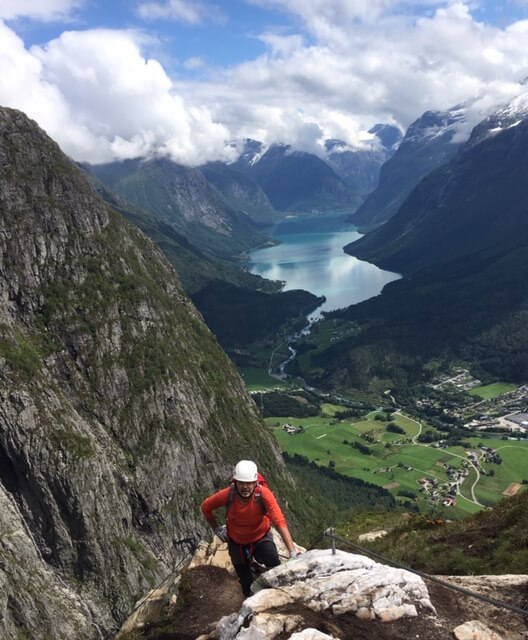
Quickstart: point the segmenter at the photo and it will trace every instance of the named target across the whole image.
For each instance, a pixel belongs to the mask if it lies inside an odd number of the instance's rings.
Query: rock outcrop
[[[287,554],[282,553],[285,563],[261,575],[253,585],[254,595],[244,600],[228,559],[225,543],[201,544],[192,561],[178,577],[181,581],[180,589],[173,590],[170,598],[165,597],[165,606],[160,606],[159,593],[152,592],[152,607],[143,609],[143,615],[130,620],[118,640],[133,640],[139,632],[145,640],[172,638],[180,640],[274,640],[353,640],[372,638],[379,640],[523,640],[528,629],[528,616],[508,608],[522,609],[528,605],[528,575],[492,576],[441,576],[433,579],[375,562],[366,556],[328,549],[308,551],[295,560],[286,562]]]
[[[331,611],[336,616],[351,612],[363,620],[379,620],[386,622],[409,616],[415,617],[422,611],[435,613],[426,586],[420,577],[407,571],[382,565],[362,556],[337,550],[334,555],[331,550],[313,550],[296,559],[270,570],[258,579],[258,587],[263,587],[255,595],[245,600],[240,611],[221,620],[217,628],[217,640],[241,640],[247,637],[261,637],[272,640],[288,632],[296,631],[300,622],[298,614],[290,615],[274,615],[275,610],[292,605],[315,612]]]
[[[61,638],[85,640],[110,637],[131,610],[135,601],[179,564],[209,530],[198,509],[200,499],[224,482],[239,456],[255,458],[279,486],[286,472],[277,450],[239,376],[181,288],[175,272],[154,244],[96,196],[82,173],[36,125],[20,112],[0,108],[0,636],[3,640]]]

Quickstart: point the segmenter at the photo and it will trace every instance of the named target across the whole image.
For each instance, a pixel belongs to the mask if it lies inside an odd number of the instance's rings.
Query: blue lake
[[[260,275],[268,279],[279,280],[285,283],[284,290],[304,289],[318,296],[325,296],[327,301],[311,315],[312,320],[320,317],[322,311],[328,311],[348,306],[378,295],[386,283],[401,278],[399,274],[382,270],[371,264],[348,255],[343,251],[343,247],[361,236],[351,225],[345,222],[343,215],[322,215],[289,219],[275,226],[272,236],[281,244],[256,250],[250,252],[248,268],[251,273]]]

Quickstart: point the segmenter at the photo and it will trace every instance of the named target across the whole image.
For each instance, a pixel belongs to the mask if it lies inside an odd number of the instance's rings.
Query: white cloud
[[[293,35],[285,35],[269,31],[261,34],[258,37],[268,48],[272,56],[277,56],[286,57],[301,49],[304,44],[304,40],[302,36],[297,34]]]
[[[76,9],[83,5],[84,0],[0,0],[0,19],[9,20],[24,17],[31,18],[36,20],[49,21],[66,18]]]
[[[203,68],[207,65],[204,59],[200,57],[192,57],[187,59],[183,62],[183,66],[187,69],[191,70]]]
[[[446,0],[334,0],[330,2],[326,0],[247,0],[251,4],[263,7],[272,8],[294,15],[306,25],[310,31],[319,37],[323,37],[331,32],[336,28],[347,28],[354,24],[360,23],[372,23],[380,18],[385,18],[389,15],[413,15],[415,9],[431,9],[447,5]]]
[[[149,20],[174,20],[196,25],[208,21],[224,22],[225,18],[221,9],[216,5],[187,0],[168,0],[165,2],[143,2],[138,5],[137,10],[138,14],[143,18]]]
[[[21,108],[38,121],[72,157],[94,162],[161,152],[169,153],[179,162],[193,164],[227,157],[226,140],[250,136],[269,144],[278,140],[308,151],[321,152],[325,137],[341,138],[354,147],[365,144],[365,131],[377,122],[391,122],[405,128],[426,110],[447,108],[478,95],[484,96],[471,107],[471,118],[484,117],[495,104],[504,103],[519,90],[518,82],[528,75],[528,21],[520,21],[503,28],[476,21],[464,2],[419,2],[428,7],[427,13],[407,10],[419,3],[382,0],[251,0],[289,12],[295,22],[270,26],[255,36],[267,46],[265,55],[228,68],[211,68],[199,57],[189,58],[181,64],[182,76],[172,79],[159,61],[144,54],[147,48],[153,49],[144,32],[95,29],[65,32],[44,46],[27,49],[13,31],[0,23],[0,104]],[[148,4],[168,12],[166,18],[191,21],[205,19],[204,3],[174,2]],[[41,0],[48,10],[72,10],[74,0]],[[209,72],[209,81],[189,80],[191,71],[198,70],[202,78]]]
[[[206,95],[219,96],[217,112],[212,102],[213,116],[222,119],[233,132],[242,131],[248,135],[252,126],[267,141],[289,137],[307,145],[305,123],[317,123],[319,132],[334,137],[342,137],[352,145],[360,144],[366,130],[376,122],[391,121],[405,128],[426,110],[448,108],[473,96],[486,95],[487,106],[507,100],[519,90],[518,83],[528,70],[528,23],[518,23],[502,30],[475,21],[464,3],[429,3],[432,10],[436,4],[446,5],[424,17],[396,15],[397,3],[379,1],[351,3],[344,0],[329,3],[324,0],[259,0],[258,4],[278,6],[293,11],[309,25],[313,44],[305,45],[299,34],[271,37],[268,31],[261,38],[269,47],[268,53],[256,60],[240,65],[221,76],[217,82],[189,87],[189,91],[204,100]],[[378,18],[375,23],[368,22],[374,13]],[[245,105],[240,105],[240,95],[245,95]],[[321,142],[313,138],[311,148]]]
[[[175,91],[170,79],[157,61],[142,56],[138,42],[142,38],[133,32],[94,30],[82,32],[66,32],[45,47],[34,47],[28,52],[22,42],[10,29],[0,23],[0,56],[3,72],[0,76],[0,104],[20,108],[33,118],[75,159],[96,162],[154,154],[158,152],[170,154],[176,161],[186,164],[199,164],[209,159],[230,158],[233,151],[225,145],[230,133],[223,125],[213,121],[206,107],[188,104]]]
[[[65,101],[55,86],[42,80],[41,76],[42,66],[39,60],[26,51],[23,41],[12,31],[0,21],[0,65],[2,69],[0,76],[0,102],[4,106],[20,109],[36,120],[42,125],[46,123],[50,129],[57,131],[62,124],[66,127],[65,116],[69,110]]]

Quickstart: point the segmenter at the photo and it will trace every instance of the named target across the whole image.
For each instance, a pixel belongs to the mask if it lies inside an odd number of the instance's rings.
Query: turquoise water
[[[399,278],[399,274],[382,270],[375,266],[344,253],[343,247],[361,236],[351,225],[344,222],[343,216],[330,215],[288,220],[276,226],[273,235],[281,244],[252,251],[248,267],[250,272],[271,279],[285,282],[284,290],[301,289],[309,291],[318,296],[324,295],[328,300],[310,317],[314,319],[321,316],[321,311],[328,311],[348,306],[378,295],[385,284]]]

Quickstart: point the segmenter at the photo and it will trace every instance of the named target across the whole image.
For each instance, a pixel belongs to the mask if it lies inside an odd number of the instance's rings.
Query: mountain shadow
[[[387,223],[348,246],[346,252],[404,274],[404,279],[386,286],[381,296],[340,311],[329,313],[327,317],[343,317],[357,321],[363,329],[359,334],[315,356],[312,365],[325,368],[318,381],[329,384],[364,385],[373,377],[386,380],[388,384],[406,384],[420,379],[424,372],[422,366],[430,358],[441,356],[465,360],[485,375],[519,381],[528,378],[528,347],[526,325],[528,314],[528,193],[525,187],[525,176],[528,170],[528,118],[526,112],[513,105],[491,116],[475,128],[470,139],[452,160],[423,179],[392,218]]]

